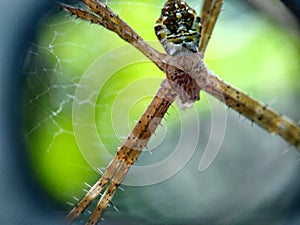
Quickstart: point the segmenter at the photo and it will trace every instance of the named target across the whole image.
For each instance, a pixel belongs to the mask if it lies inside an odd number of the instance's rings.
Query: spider
[[[239,90],[221,80],[212,72],[208,69],[203,60],[206,49],[222,6],[223,0],[205,0],[202,8],[201,17],[197,16],[196,11],[180,0],[167,0],[164,6],[154,28],[157,37],[167,53],[160,53],[154,49],[146,42],[129,26],[104,4],[96,0],[81,0],[90,10],[83,9],[63,4],[59,4],[64,10],[82,19],[101,25],[117,34],[123,39],[138,49],[164,72],[166,76],[152,101],[122,145],[118,149],[116,155],[107,167],[103,175],[70,212],[65,218],[66,222],[70,223],[81,214],[98,195],[103,194],[86,224],[91,225],[97,223],[111,200],[120,184],[147,144],[151,136],[161,121],[171,104],[177,99],[179,104],[183,109],[191,106],[200,99],[199,91],[204,91],[212,95],[269,132],[279,135],[292,145],[300,148],[300,128],[291,120],[282,116],[261,103],[244,94]]]

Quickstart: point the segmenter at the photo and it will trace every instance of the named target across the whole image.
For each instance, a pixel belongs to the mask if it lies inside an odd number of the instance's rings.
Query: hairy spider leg
[[[113,197],[120,183],[122,182],[131,166],[133,165],[147,144],[153,133],[157,128],[168,109],[175,99],[177,94],[170,86],[168,81],[165,79],[160,88],[142,116],[141,117],[130,134],[126,140],[116,153],[116,157],[118,160],[122,160],[122,165],[114,175],[111,180],[109,185],[101,197],[95,209],[89,219],[86,225],[92,225],[96,224],[101,217],[107,206]]]
[[[138,35],[135,31],[110,9],[107,6],[100,2],[95,0],[82,0],[91,10],[93,12],[89,12],[83,9],[82,9],[61,3],[59,3],[60,7],[64,10],[73,15],[84,20],[88,21],[92,23],[98,24],[114,32],[120,36],[124,40],[135,47],[154,63],[162,70],[164,71],[165,63],[164,65],[163,60],[166,55],[159,52],[153,48]]]
[[[213,31],[218,17],[221,11],[223,0],[215,0],[212,4],[212,0],[206,0],[204,2],[201,14],[202,22],[202,30],[201,37],[202,35],[201,41],[199,47],[199,52],[204,56],[207,47]]]

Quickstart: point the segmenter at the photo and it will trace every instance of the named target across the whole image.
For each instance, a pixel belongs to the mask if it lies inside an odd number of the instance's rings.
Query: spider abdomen
[[[188,6],[186,3],[178,0],[173,1],[167,1],[162,10],[161,17],[157,21],[154,28],[157,37],[169,55],[184,54],[188,52],[197,52],[200,39],[201,27],[201,20],[199,16],[197,16],[196,11]]]

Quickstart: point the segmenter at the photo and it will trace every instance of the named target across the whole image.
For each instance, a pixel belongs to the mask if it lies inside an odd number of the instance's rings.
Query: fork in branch
[[[97,0],[82,0],[90,10],[86,10],[64,4],[60,5],[66,11],[78,17],[93,23],[99,24],[116,33],[123,39],[138,49],[164,72],[166,76],[152,101],[127,138],[117,151],[116,155],[107,167],[103,175],[66,217],[66,221],[70,223],[83,212],[96,197],[105,189],[95,209],[87,222],[88,225],[96,224],[114,195],[118,186],[122,181],[131,167],[147,144],[152,134],[160,123],[169,107],[176,98],[182,108],[191,107],[200,97],[200,89],[212,95],[269,132],[280,136],[300,151],[300,128],[291,120],[282,116],[261,103],[251,98],[235,88],[225,83],[208,69],[203,60],[204,54],[221,8],[223,0],[205,0],[202,8],[201,17],[183,1],[177,0],[168,0],[165,4],[155,26],[155,32],[167,54],[159,53],[148,44],[129,26],[105,5]]]

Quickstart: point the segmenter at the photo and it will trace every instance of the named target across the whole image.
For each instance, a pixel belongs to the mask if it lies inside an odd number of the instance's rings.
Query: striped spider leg
[[[209,41],[215,25],[218,17],[221,11],[221,9],[223,2],[224,1],[216,0],[213,3],[213,0],[207,0],[206,2],[205,0],[202,8],[201,19],[202,26],[201,39],[199,47],[199,52],[204,56],[205,51]]]
[[[96,0],[81,0],[86,4],[90,11],[62,4],[62,8],[78,17],[93,23],[99,24],[116,33],[123,39],[138,49],[162,70],[166,73],[167,78],[162,83],[154,98],[132,131],[117,152],[115,157],[109,164],[100,180],[93,186],[85,196],[70,212],[65,219],[69,224],[84,211],[88,206],[104,189],[108,185],[101,197],[96,208],[86,224],[96,224],[112,198],[118,186],[123,180],[131,166],[140,154],[171,104],[177,97],[182,108],[189,107],[196,101],[200,99],[198,91],[202,90],[212,95],[271,133],[275,133],[281,136],[291,144],[299,148],[300,142],[300,129],[294,122],[282,116],[222,81],[216,75],[209,71],[203,61],[203,56],[221,8],[223,0],[205,0],[202,11],[203,23],[201,32],[201,22],[195,11],[182,1],[176,0],[168,0],[163,7],[161,16],[157,21],[155,28],[156,35],[168,54],[159,53],[149,45],[133,30],[104,4]]]

